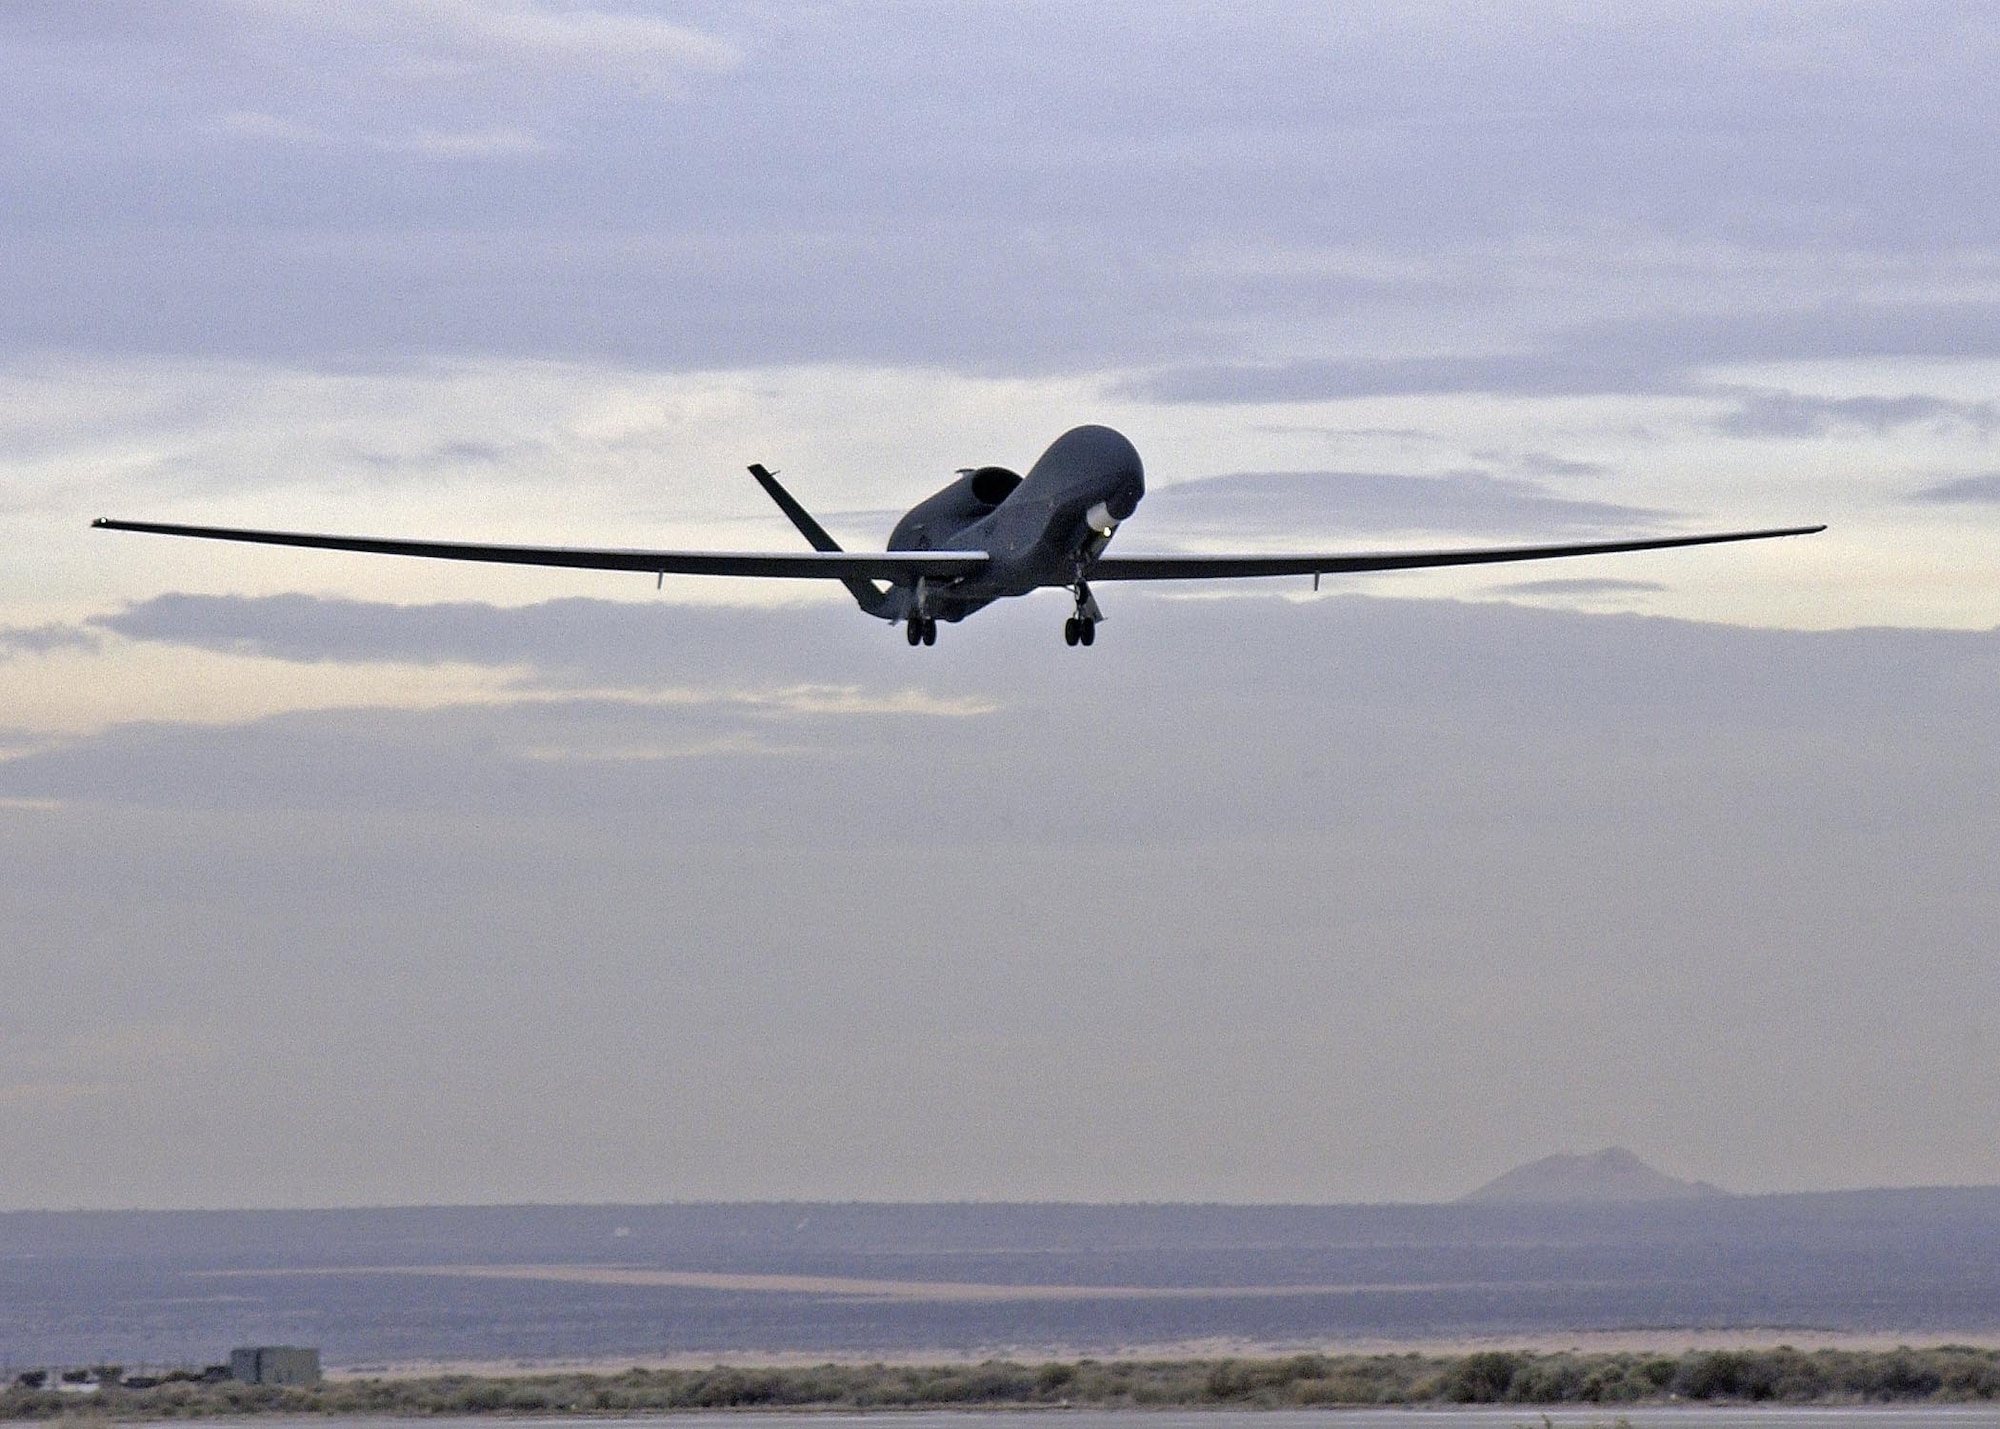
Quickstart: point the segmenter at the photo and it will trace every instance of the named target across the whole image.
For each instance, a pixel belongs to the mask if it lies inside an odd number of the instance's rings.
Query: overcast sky
[[[835,4],[13,0],[0,13],[0,967],[0,1208],[769,1197],[1351,1200],[1448,1198],[1527,1158],[1622,1142],[1671,1172],[1747,1191],[2000,1180],[2000,829],[2000,22],[1984,4],[1394,5],[1319,16],[1293,4]],[[848,542],[878,545],[897,513],[971,463],[1026,465],[1067,426],[1115,424],[1145,456],[1150,492],[1119,550],[1374,548],[1829,521],[1814,539],[1527,567],[1176,591],[1115,588],[1094,650],[1065,649],[1059,593],[984,613],[917,651],[832,591],[237,549],[88,531],[96,515],[583,544],[792,549],[799,539],[742,471],[766,461]]]

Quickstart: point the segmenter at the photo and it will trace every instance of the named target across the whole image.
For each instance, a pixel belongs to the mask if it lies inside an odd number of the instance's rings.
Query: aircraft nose
[[[1103,501],[1112,517],[1121,522],[1131,517],[1144,493],[1145,488],[1142,464],[1135,449],[1120,439],[1124,457],[1113,464],[1113,482]]]
[[[1067,489],[1087,488],[1096,493],[1114,520],[1123,521],[1133,514],[1144,492],[1143,466],[1135,446],[1119,432],[1097,424],[1070,429],[1048,448],[1029,473],[1030,481],[1045,473]]]
[[[1103,504],[1112,518],[1120,522],[1129,519],[1135,511],[1143,491],[1142,483],[1135,481],[1123,485],[1106,497]]]
[[[1135,457],[1134,462],[1125,479],[1106,499],[1106,504],[1112,516],[1121,522],[1131,517],[1144,493],[1143,473]]]
[[[1104,503],[1113,518],[1121,522],[1132,515],[1144,493],[1143,464],[1135,447],[1124,435],[1108,427],[1091,425],[1074,429],[1058,441],[1058,447],[1092,465],[1111,479]]]

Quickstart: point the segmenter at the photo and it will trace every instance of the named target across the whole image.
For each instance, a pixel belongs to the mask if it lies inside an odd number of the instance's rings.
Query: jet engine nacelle
[[[1008,498],[1020,484],[1023,477],[1007,468],[996,466],[961,469],[958,479],[909,511],[897,525],[887,545],[890,550],[949,549],[955,533],[986,516]]]

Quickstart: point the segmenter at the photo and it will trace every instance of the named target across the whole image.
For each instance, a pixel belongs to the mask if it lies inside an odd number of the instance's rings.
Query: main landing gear
[[[911,616],[906,623],[906,641],[911,646],[934,646],[937,638],[937,623],[935,618],[924,616]]]

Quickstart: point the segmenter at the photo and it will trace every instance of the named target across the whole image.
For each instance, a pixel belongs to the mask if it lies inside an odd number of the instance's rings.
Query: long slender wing
[[[707,552],[546,547],[342,536],[101,519],[92,522],[96,528],[284,546],[509,564],[680,574],[839,580],[874,579],[909,582],[919,577],[952,578],[968,574],[986,565],[988,554],[979,551],[758,553],[754,552]]]
[[[1412,552],[1245,555],[1103,555],[1090,567],[1091,580],[1186,580],[1350,573],[1509,562],[1641,551],[1812,534],[1826,529],[1823,525],[1806,526],[1684,536],[1570,544]]]

